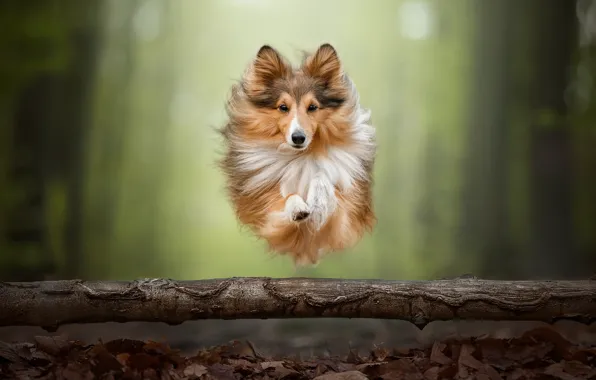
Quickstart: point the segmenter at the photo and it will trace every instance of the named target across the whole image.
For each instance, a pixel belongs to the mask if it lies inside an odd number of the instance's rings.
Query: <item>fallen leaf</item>
[[[22,357],[17,351],[15,347],[7,343],[0,341],[0,359],[3,359],[8,362],[12,362],[14,363],[18,362],[22,362],[26,360],[26,358]]]
[[[262,362],[260,367],[264,370],[273,369],[272,374],[277,378],[281,379],[289,375],[293,374],[297,374],[298,372],[292,369],[286,368],[283,361],[274,361],[272,362]]]
[[[147,368],[142,371],[142,376],[143,380],[160,380],[160,377],[155,369],[151,368]]]
[[[328,372],[329,371],[329,367],[323,364],[320,364],[320,363],[315,367],[314,376],[316,377],[320,376]]]
[[[362,360],[359,355],[355,350],[351,349],[350,350],[346,358],[346,362],[354,364],[357,364],[362,363]]]
[[[330,373],[315,377],[313,380],[367,380],[369,379],[366,375],[361,372],[357,371],[345,371],[347,372],[334,373]]]
[[[131,355],[128,359],[128,365],[131,369],[142,370],[140,371],[150,368],[158,368],[160,364],[159,357],[151,355],[144,353],[138,353]]]
[[[557,379],[564,380],[585,380],[585,378],[579,377],[577,377],[565,372],[561,363],[556,363],[547,367],[544,371],[544,373]]]
[[[115,356],[119,363],[123,366],[127,366],[129,364],[127,363],[130,356],[130,354],[126,353],[121,353]]]
[[[208,371],[206,367],[195,363],[192,363],[186,367],[183,372],[184,376],[193,376],[200,377],[208,373]]]
[[[498,371],[489,364],[484,364],[484,370],[483,372],[487,375],[490,380],[503,380],[501,375],[500,375]]]
[[[451,358],[447,357],[443,352],[446,346],[445,344],[435,341],[433,344],[431,351],[430,357],[430,361],[439,364],[443,365],[448,364],[452,362]]]
[[[460,364],[473,369],[478,370],[484,367],[483,363],[478,360],[472,356],[474,349],[472,345],[468,344],[463,344],[461,347],[458,362]]]
[[[34,339],[39,349],[51,355],[55,356],[66,350],[70,347],[71,343],[67,340],[61,337],[43,336],[35,336]]]
[[[218,380],[236,380],[234,373],[233,367],[219,363],[217,363],[208,367],[208,374],[212,376]]]
[[[440,369],[437,365],[426,370],[423,375],[425,380],[438,380],[439,376]]]
[[[147,353],[163,355],[168,354],[172,352],[172,349],[165,343],[153,341],[149,340],[144,344],[143,349]]]
[[[389,356],[390,352],[389,350],[383,347],[377,347],[371,351],[371,355],[374,361],[383,361]]]
[[[407,356],[411,356],[411,352],[412,350],[408,348],[394,348],[393,351],[393,355],[396,356],[400,357]]]
[[[527,340],[532,340],[551,343],[553,346],[558,356],[563,359],[569,359],[571,355],[570,350],[572,343],[568,340],[563,337],[558,331],[551,327],[537,327],[523,334],[522,339]]]
[[[116,339],[102,344],[107,351],[114,355],[125,352],[130,354],[134,354],[143,352],[143,348],[146,344],[142,341],[135,340],[129,339]]]
[[[572,361],[563,361],[559,364],[562,364],[563,370],[567,373],[577,377],[584,378],[584,379],[592,377],[596,373],[596,369],[592,366],[586,365],[578,361],[570,360]]]
[[[69,363],[66,367],[62,369],[61,374],[62,379],[67,380],[91,380],[96,379],[90,368],[83,365],[79,363]]]
[[[528,370],[520,368],[515,368],[507,378],[507,380],[529,380],[534,378],[534,377]]]

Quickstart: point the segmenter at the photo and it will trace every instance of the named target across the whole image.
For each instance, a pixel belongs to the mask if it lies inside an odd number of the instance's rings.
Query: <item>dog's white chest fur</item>
[[[355,178],[359,176],[358,169],[361,165],[356,158],[348,153],[335,148],[331,148],[328,153],[327,157],[316,157],[308,155],[301,156],[289,162],[280,177],[280,189],[282,197],[286,197],[291,194],[295,193],[306,199],[308,190],[311,183],[317,178],[323,180],[332,186],[336,186],[342,190],[346,190],[351,187]]]
[[[269,184],[273,181],[280,181],[281,196],[285,197],[295,193],[306,199],[310,185],[317,178],[333,186],[337,186],[341,191],[349,190],[356,179],[367,179],[365,165],[374,159],[375,151],[375,129],[368,124],[370,117],[370,112],[359,109],[355,116],[354,122],[351,133],[354,143],[346,147],[329,147],[325,156],[317,157],[307,153],[299,154],[284,146],[268,146],[264,144],[257,144],[251,145],[247,142],[238,142],[236,148],[239,154],[237,162],[240,170],[252,172],[256,172],[247,182],[243,190],[247,192],[252,192]]]

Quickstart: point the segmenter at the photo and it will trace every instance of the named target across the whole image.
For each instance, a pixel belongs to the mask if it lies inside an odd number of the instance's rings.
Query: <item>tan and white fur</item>
[[[355,86],[343,70],[338,54],[330,44],[322,44],[314,54],[306,56],[300,67],[295,68],[271,46],[263,45],[239,82],[233,86],[227,105],[229,120],[221,130],[226,149],[219,165],[226,177],[227,191],[239,221],[250,228],[256,235],[266,240],[272,252],[291,255],[296,265],[317,264],[324,253],[347,249],[357,244],[366,231],[371,231],[376,222],[372,204],[372,173],[376,150],[375,130],[370,121],[370,111],[361,107]]]

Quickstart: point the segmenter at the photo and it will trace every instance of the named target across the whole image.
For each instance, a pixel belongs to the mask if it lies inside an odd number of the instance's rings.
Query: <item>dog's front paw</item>
[[[296,222],[300,222],[306,219],[311,215],[310,210],[308,206],[302,198],[298,195],[291,195],[286,201],[285,208],[287,213],[292,221]]]

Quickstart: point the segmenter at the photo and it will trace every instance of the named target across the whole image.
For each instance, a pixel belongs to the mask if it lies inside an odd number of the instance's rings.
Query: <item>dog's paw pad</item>
[[[302,210],[301,210],[294,212],[292,215],[292,220],[295,221],[302,221],[309,217],[310,213],[310,212]]]

